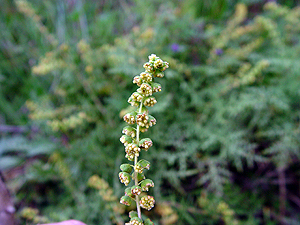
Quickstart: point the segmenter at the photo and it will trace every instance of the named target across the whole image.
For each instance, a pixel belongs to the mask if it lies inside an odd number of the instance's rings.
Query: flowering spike
[[[144,64],[145,71],[141,73],[133,78],[133,83],[138,86],[137,90],[131,94],[128,100],[132,107],[138,107],[131,112],[125,114],[123,118],[125,122],[133,126],[125,126],[122,131],[123,135],[119,140],[124,144],[126,153],[125,157],[130,161],[134,161],[134,165],[127,164],[123,164],[120,166],[121,172],[119,174],[120,181],[127,186],[131,180],[134,180],[134,186],[125,188],[125,196],[122,197],[120,202],[126,205],[130,205],[130,201],[134,199],[137,207],[137,211],[133,211],[128,214],[131,219],[126,225],[154,225],[151,220],[147,219],[143,222],[141,215],[141,207],[147,210],[149,210],[154,207],[155,201],[153,197],[148,195],[140,198],[141,191],[148,191],[150,187],[154,187],[154,183],[151,179],[146,179],[143,173],[145,169],[149,170],[150,166],[149,162],[143,159],[138,161],[138,159],[141,149],[147,151],[153,144],[152,140],[149,138],[140,139],[140,132],[146,132],[151,127],[156,124],[156,119],[149,114],[147,107],[153,107],[157,102],[156,98],[152,95],[157,92],[161,92],[161,85],[153,80],[164,76],[164,71],[170,66],[153,53],[148,57],[149,61]]]

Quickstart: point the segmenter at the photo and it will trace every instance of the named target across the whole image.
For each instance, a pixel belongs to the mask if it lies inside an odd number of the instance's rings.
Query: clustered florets
[[[126,187],[128,185],[131,180],[130,175],[128,173],[124,172],[120,172],[119,174],[119,178],[122,184],[123,183],[124,183]]]
[[[122,135],[120,139],[121,143],[125,144],[123,145],[126,146],[130,143],[132,142],[132,138],[131,137],[126,135]]]
[[[129,224],[132,225],[143,225],[143,222],[139,221],[136,217],[135,219],[131,220]]]
[[[150,196],[145,196],[141,198],[140,203],[141,207],[149,211],[150,210],[154,207],[155,202],[154,197]]]
[[[133,83],[138,84],[136,85],[141,86],[142,82],[142,78],[141,80],[140,76],[135,76],[133,80]]]
[[[148,128],[149,127],[148,122],[149,117],[148,116],[146,113],[139,113],[141,114],[137,114],[136,119],[137,126],[138,125],[142,127],[146,127]],[[147,126],[148,124],[148,127]]]
[[[142,191],[142,188],[140,186],[136,185],[132,187],[131,190],[132,195],[140,195]]]
[[[139,157],[137,156],[139,156],[140,148],[135,144],[128,144],[127,146],[126,144],[125,150],[126,154],[125,156],[128,160],[133,161],[135,156]]]
[[[157,83],[153,83],[152,85],[153,91],[153,93],[158,92],[162,91],[161,90],[161,85]]]
[[[137,163],[134,167],[135,172],[140,173],[140,174],[143,173],[144,168],[140,165],[138,164]]]
[[[150,72],[154,74],[152,75],[155,77],[162,77],[165,75],[162,72],[166,70],[169,66],[169,64],[168,63],[163,61],[158,57],[154,54],[153,54],[148,57],[150,61],[144,64],[144,69],[145,67],[146,72]]]
[[[136,131],[133,127],[127,126],[123,128],[122,133],[128,136],[131,136],[133,139],[136,135]]]
[[[136,92],[132,93],[128,100],[131,105],[137,107],[137,110],[126,114],[122,119],[130,125],[136,124],[136,128],[129,126],[124,127],[122,131],[123,134],[119,140],[124,144],[126,153],[125,157],[130,161],[134,161],[134,165],[126,164],[122,164],[119,168],[123,171],[119,173],[120,182],[125,184],[125,186],[129,185],[130,181],[134,180],[135,184],[131,187],[127,187],[125,190],[125,195],[120,199],[120,203],[127,205],[130,205],[132,201],[136,201],[139,213],[133,211],[129,213],[131,220],[125,225],[153,225],[153,222],[149,219],[142,221],[138,202],[142,208],[149,210],[153,208],[155,203],[154,197],[148,195],[144,196],[139,200],[139,196],[145,191],[148,191],[150,187],[154,187],[154,183],[151,179],[146,179],[144,175],[144,170],[150,168],[150,163],[144,159],[137,161],[141,150],[148,151],[153,144],[152,140],[148,138],[139,139],[139,132],[146,132],[151,127],[156,124],[156,119],[148,113],[147,107],[153,107],[157,102],[156,98],[152,96],[155,93],[161,91],[161,85],[154,82],[154,78],[164,77],[164,71],[169,67],[168,63],[162,60],[154,54],[149,55],[149,61],[144,64],[145,72],[143,72],[133,78],[133,83],[138,86]]]
[[[146,82],[151,82],[153,78],[152,78],[151,74],[146,72],[142,72],[140,75],[140,79],[141,79]]]
[[[130,113],[128,113],[123,117],[124,121],[128,123],[129,124],[135,124],[135,119],[136,113],[134,112]]]
[[[121,200],[120,198],[120,203],[125,205],[130,206],[132,202],[131,198],[128,196],[122,196]]]
[[[149,138],[144,138],[146,139],[142,139],[139,144],[140,147],[146,151],[150,148],[153,144],[152,140]]]
[[[128,100],[128,101],[132,106],[136,106],[138,107],[140,102],[143,100],[143,96],[137,92],[134,92],[130,97]]]
[[[154,182],[153,181],[149,179],[146,179],[142,181],[141,184],[142,191],[148,191],[149,189],[149,187],[154,187]]]
[[[143,103],[145,106],[153,107],[157,102],[155,98],[153,97],[149,97],[145,99]]]
[[[138,92],[143,95],[145,96],[149,96],[152,95],[153,91],[152,93],[152,86],[151,88],[150,84],[146,83],[142,83],[142,86],[141,84],[140,88],[137,89],[137,93]]]

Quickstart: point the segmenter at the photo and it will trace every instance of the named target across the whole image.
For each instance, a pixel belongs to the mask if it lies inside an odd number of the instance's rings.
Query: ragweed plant
[[[154,183],[151,179],[146,179],[144,173],[145,169],[149,170],[151,163],[144,159],[137,160],[141,150],[148,151],[153,144],[152,140],[149,138],[140,139],[140,132],[146,132],[149,128],[156,124],[156,119],[149,114],[147,107],[152,107],[157,103],[156,99],[152,95],[156,92],[161,92],[161,84],[153,82],[155,78],[160,78],[164,76],[164,72],[168,67],[168,63],[163,61],[153,53],[149,57],[149,61],[144,64],[145,71],[133,78],[133,83],[137,85],[138,89],[129,97],[128,102],[136,109],[126,114],[122,119],[130,125],[124,127],[122,131],[123,134],[120,140],[124,145],[126,154],[125,156],[128,160],[133,162],[133,164],[122,164],[120,168],[122,172],[119,173],[120,182],[128,186],[132,180],[134,185],[125,189],[125,195],[120,198],[120,203],[130,206],[133,200],[136,203],[137,211],[132,211],[129,213],[130,221],[127,225],[150,225],[154,223],[149,219],[142,221],[141,208],[151,210],[154,206],[155,202],[154,197],[143,193],[149,190],[149,187],[154,187]]]

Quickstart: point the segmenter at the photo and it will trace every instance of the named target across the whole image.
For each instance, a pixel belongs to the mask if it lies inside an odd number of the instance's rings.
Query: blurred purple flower
[[[170,47],[173,52],[179,52],[180,48],[180,46],[176,43],[175,43],[170,46]]]
[[[219,56],[223,54],[223,50],[221,49],[216,49],[215,52],[215,54]]]

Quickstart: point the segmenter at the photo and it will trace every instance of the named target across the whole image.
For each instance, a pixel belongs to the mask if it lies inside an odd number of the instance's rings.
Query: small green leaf
[[[148,218],[144,221],[144,225],[154,225],[154,223]]]
[[[132,202],[131,198],[128,196],[122,196],[120,200],[120,203],[125,205],[130,206]]]
[[[129,217],[132,218],[138,217],[138,213],[135,211],[130,211],[129,213]]]
[[[124,172],[131,173],[133,169],[131,165],[129,164],[122,164],[120,167],[121,171]]]

